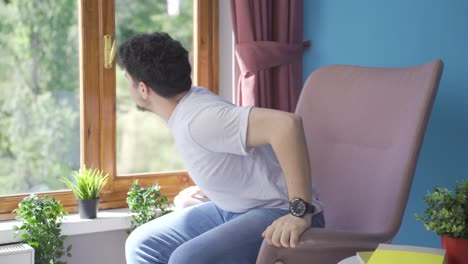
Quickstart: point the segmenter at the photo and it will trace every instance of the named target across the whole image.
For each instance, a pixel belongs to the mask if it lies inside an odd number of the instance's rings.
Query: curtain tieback
[[[271,41],[255,41],[236,45],[236,55],[239,65],[243,77],[248,77],[252,75],[256,72],[280,65],[286,64],[290,64],[302,59],[302,55],[304,50],[310,47],[310,41],[306,41],[301,44],[288,44]]]

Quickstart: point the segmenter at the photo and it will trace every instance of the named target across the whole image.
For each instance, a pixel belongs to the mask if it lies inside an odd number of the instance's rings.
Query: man
[[[119,59],[130,85],[130,93],[138,109],[152,112],[166,121],[172,132],[189,174],[200,189],[211,201],[171,213],[143,225],[132,232],[126,243],[126,256],[128,264],[143,263],[207,264],[222,263],[254,263],[264,237],[269,243],[279,247],[295,247],[301,234],[311,226],[322,227],[324,223],[320,205],[312,198],[308,155],[301,118],[294,114],[280,111],[250,107],[237,107],[203,88],[192,86],[191,71],[187,51],[166,33],[156,33],[133,36],[119,47]]]

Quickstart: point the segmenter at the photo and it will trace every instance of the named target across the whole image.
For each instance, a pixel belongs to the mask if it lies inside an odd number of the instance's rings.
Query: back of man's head
[[[177,41],[171,38],[167,33],[160,32],[149,34],[142,34],[134,36],[125,41],[118,49],[119,65],[124,68],[131,77],[135,83],[143,82],[153,90],[157,94],[166,98],[171,98],[181,93],[190,89],[192,84],[191,75],[191,67],[188,56],[187,50]]]

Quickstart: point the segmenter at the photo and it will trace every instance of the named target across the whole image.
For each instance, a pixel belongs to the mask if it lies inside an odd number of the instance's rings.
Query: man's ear
[[[143,82],[139,82],[137,89],[139,94],[142,98],[146,100],[149,96],[150,91],[150,87],[149,87]]]

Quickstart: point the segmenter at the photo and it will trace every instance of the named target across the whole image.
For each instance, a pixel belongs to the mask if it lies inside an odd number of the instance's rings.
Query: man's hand
[[[200,204],[209,200],[209,198],[197,187],[199,186],[191,186],[181,191],[174,199],[174,204],[177,209],[181,209],[195,205],[196,205]]]
[[[268,244],[278,247],[282,246],[288,248],[290,247],[295,248],[298,243],[300,235],[308,228],[311,226],[312,215],[310,214],[305,215],[303,218],[296,217],[289,214],[275,220],[265,231],[264,231],[262,235],[266,240]]]
[[[189,197],[194,198],[200,199],[207,198],[207,196],[202,192],[198,186],[191,186],[181,191],[179,194],[180,195]]]

